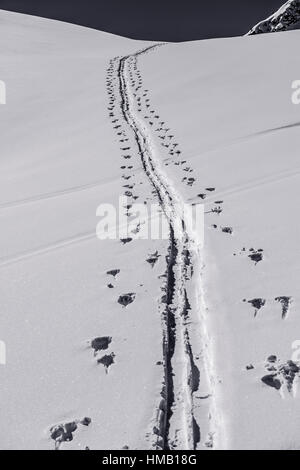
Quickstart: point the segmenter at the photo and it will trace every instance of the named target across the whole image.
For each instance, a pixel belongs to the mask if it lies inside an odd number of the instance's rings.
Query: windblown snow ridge
[[[289,0],[273,14],[271,16],[255,25],[246,35],[251,35],[272,32],[283,31],[300,28],[300,0]]]

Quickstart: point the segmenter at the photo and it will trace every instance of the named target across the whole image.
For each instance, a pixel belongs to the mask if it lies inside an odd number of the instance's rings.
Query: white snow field
[[[0,183],[0,295],[1,301],[0,340],[6,343],[6,365],[1,365],[0,414],[0,449],[299,449],[300,404],[297,386],[300,374],[300,321],[298,317],[300,268],[298,203],[300,166],[299,155],[300,106],[292,105],[292,82],[300,78],[298,57],[299,31],[177,44],[152,44],[139,42],[64,23],[0,11],[1,78],[7,85],[7,105],[0,105],[1,133]],[[128,219],[132,222],[127,239],[99,240],[96,235],[98,205],[108,203],[118,207],[120,195],[128,197]],[[135,204],[158,204],[168,221],[168,239],[135,239],[134,233],[143,228],[130,216]],[[205,247],[198,245],[198,235],[184,223],[181,207],[182,202],[205,207]]]

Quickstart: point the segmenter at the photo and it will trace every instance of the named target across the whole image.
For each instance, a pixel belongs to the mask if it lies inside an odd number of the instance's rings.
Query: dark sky
[[[257,22],[270,14],[287,0],[148,0],[0,0],[0,9],[11,10],[74,23],[133,38],[164,41],[181,41],[216,37],[241,35],[245,33]]]

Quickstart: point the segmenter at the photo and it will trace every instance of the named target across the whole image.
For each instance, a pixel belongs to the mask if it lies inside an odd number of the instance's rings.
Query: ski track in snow
[[[0,258],[0,268],[25,260],[38,256],[41,256],[54,251],[76,244],[95,239],[95,232],[87,232],[63,239],[50,244],[45,245],[34,249],[25,251],[18,253],[13,256],[9,256]]]
[[[236,185],[229,189],[219,190],[214,193],[213,197],[206,197],[207,204],[217,198],[222,198],[226,196],[231,196],[242,193],[254,191],[260,187],[264,187],[268,185],[276,184],[287,179],[298,178],[300,173],[300,169],[292,169],[294,170],[289,170],[278,172],[273,175],[253,179],[240,185]],[[199,197],[193,197],[188,200],[191,202],[197,201]]]
[[[16,200],[10,201],[0,204],[0,210],[8,209],[23,206],[29,204],[40,202],[46,200],[53,199],[71,194],[78,192],[86,191],[94,189],[100,186],[104,186],[106,184],[111,184],[116,178],[111,178],[109,179],[104,179],[90,183],[82,185],[75,186],[68,188],[34,196],[22,199],[18,199]]]
[[[192,311],[188,297],[188,285],[194,273],[194,268],[200,265],[199,259],[200,255],[192,233],[188,230],[183,217],[183,201],[164,172],[161,168],[160,159],[156,157],[153,131],[147,123],[138,116],[137,109],[139,105],[137,94],[141,85],[137,86],[140,78],[140,73],[137,68],[137,60],[139,55],[148,53],[163,45],[157,44],[124,57],[117,57],[112,60],[108,80],[109,84],[113,74],[117,82],[122,122],[117,128],[128,128],[135,142],[135,150],[129,147],[124,149],[139,154],[144,171],[158,199],[169,225],[169,247],[167,259],[167,265],[163,320],[163,340],[164,380],[154,426],[150,434],[151,446],[157,449],[196,449],[202,437],[194,413],[194,394],[199,388],[200,373],[194,361],[190,330],[193,321],[197,323],[204,318],[199,313]],[[201,381],[206,374],[206,381],[211,382],[210,361],[206,361],[205,370],[201,370]],[[206,419],[214,423],[212,415]],[[203,305],[203,292],[199,293]],[[114,101],[110,91],[111,101]],[[109,115],[114,118],[114,112]],[[210,428],[207,422],[205,428]],[[121,120],[115,118],[114,122]]]

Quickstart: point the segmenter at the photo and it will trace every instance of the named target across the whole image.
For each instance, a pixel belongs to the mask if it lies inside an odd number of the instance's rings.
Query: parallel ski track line
[[[117,178],[109,178],[109,179],[98,181],[93,182],[64,189],[29,197],[27,198],[9,201],[0,204],[0,210],[8,209],[12,208],[21,207],[29,204],[38,203],[46,200],[58,198],[64,196],[72,195],[73,193],[86,191],[95,189],[100,186],[104,186],[113,182],[117,180]]]
[[[23,261],[57,251],[61,249],[67,248],[73,245],[78,244],[89,241],[94,241],[96,236],[95,231],[78,234],[77,236],[69,237],[64,239],[58,240],[52,243],[34,248],[34,249],[21,252],[17,253],[13,255],[0,258],[0,269],[7,266]]]
[[[166,308],[164,314],[165,328],[163,340],[164,364],[165,375],[162,393],[163,403],[159,406],[157,421],[159,438],[156,443],[157,448],[172,449],[176,437],[174,433],[174,423],[171,437],[170,431],[175,414],[177,419],[175,426],[179,419],[181,429],[175,429],[175,433],[180,432],[179,446],[185,449],[195,449],[198,441],[193,410],[193,394],[192,385],[194,381],[193,375],[195,367],[187,325],[189,305],[186,288],[190,261],[189,249],[192,243],[187,232],[183,218],[177,211],[176,205],[178,201],[176,193],[169,185],[166,177],[160,173],[151,148],[151,142],[146,129],[135,115],[133,108],[130,86],[126,72],[139,55],[147,53],[162,45],[158,44],[119,59],[117,72],[119,83],[121,113],[125,121],[133,132],[144,170],[156,193],[162,209],[168,220],[170,229],[169,252],[167,262]],[[182,361],[182,370],[175,372],[181,376],[174,377],[173,357],[176,351]]]

